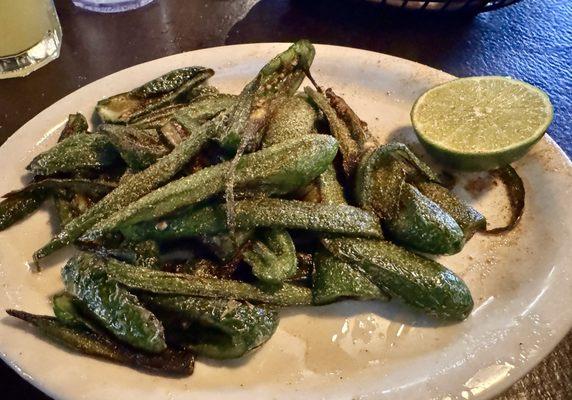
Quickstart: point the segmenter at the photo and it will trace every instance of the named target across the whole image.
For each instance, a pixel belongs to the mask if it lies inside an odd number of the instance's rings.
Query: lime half
[[[469,170],[490,170],[510,163],[520,158],[541,138],[552,121],[553,111],[549,98],[543,91],[527,83],[505,77],[491,76],[457,79],[435,87],[422,94],[412,107],[411,116],[413,126],[420,141],[433,156],[455,168]]]

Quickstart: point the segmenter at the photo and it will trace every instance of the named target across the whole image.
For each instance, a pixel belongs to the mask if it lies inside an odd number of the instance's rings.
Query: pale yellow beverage
[[[0,77],[7,77],[23,75],[28,73],[58,56],[61,37],[61,30],[52,0],[0,0]]]

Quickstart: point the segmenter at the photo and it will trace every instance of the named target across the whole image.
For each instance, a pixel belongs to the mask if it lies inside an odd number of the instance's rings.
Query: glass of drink
[[[62,35],[61,28],[52,0],[0,0],[0,79],[23,76],[28,74],[55,59],[59,56]]]
[[[93,11],[109,13],[114,12],[118,12],[130,10],[138,8],[143,6],[153,1],[154,0],[73,0],[73,3],[78,7]]]

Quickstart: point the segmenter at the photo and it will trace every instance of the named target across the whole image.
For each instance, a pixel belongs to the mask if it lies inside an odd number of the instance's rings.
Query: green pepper
[[[42,176],[53,175],[59,173],[73,173],[83,170],[89,170],[106,168],[116,164],[119,159],[117,151],[105,136],[97,134],[80,133],[69,137],[54,146],[48,150],[36,156],[26,168],[32,173],[37,176]]]
[[[463,319],[467,317],[473,306],[473,301],[469,290],[463,281],[452,272],[440,264],[382,240],[361,239],[331,235],[322,237],[322,243],[331,254],[348,263],[353,268],[358,270],[383,291],[402,298],[408,303],[442,318]],[[330,167],[318,180],[320,186],[322,201],[327,202],[343,202],[344,198],[339,184],[336,179],[335,170]]]
[[[0,231],[8,228],[40,207],[47,195],[47,193],[43,191],[33,191],[29,192],[20,192],[9,197],[0,202]]]
[[[212,133],[211,129],[205,126],[178,146],[170,153],[160,159],[150,167],[138,173],[129,175],[122,180],[119,186],[86,212],[70,221],[52,240],[33,255],[36,260],[50,254],[54,251],[71,243],[87,230],[100,221],[157,188],[169,180],[186,165],[189,160],[200,151],[207,141]]]
[[[410,252],[386,241],[352,238],[338,238],[328,239],[322,240],[328,250],[337,257],[351,263],[366,275],[373,282],[388,293],[400,297],[410,304],[420,308],[440,318],[462,320],[468,316],[473,306],[473,301],[469,290],[463,281],[451,271],[438,263]]]
[[[103,334],[102,330],[92,321],[87,318],[82,312],[81,309],[87,309],[86,305],[78,299],[66,292],[61,292],[53,296],[52,303],[54,314],[58,320],[67,326],[83,330],[90,330],[97,333]]]
[[[179,98],[184,98],[185,94],[209,78],[214,74],[213,70],[202,67],[189,67],[172,71],[141,86],[129,92],[118,94],[98,102],[96,108],[96,112],[103,122],[116,123],[129,123],[134,119],[166,106],[176,103]]]
[[[180,273],[174,273],[152,270],[123,263],[109,258],[104,267],[109,278],[131,288],[158,294],[174,294],[190,296],[196,296],[242,300],[258,303],[263,303],[282,307],[302,305],[309,305],[313,300],[309,289],[286,283],[278,290],[270,293],[254,285],[244,282],[226,279],[211,278]]]
[[[376,213],[382,220],[388,234],[395,242],[414,250],[434,254],[454,254],[461,250],[465,242],[465,234],[455,219],[441,207],[421,193],[415,186],[424,183],[437,185],[438,177],[404,145],[399,143],[393,143],[378,148],[362,158],[357,172],[355,191],[358,202],[361,206]]]
[[[64,190],[64,191],[55,191],[52,196],[60,229],[72,219],[79,214],[75,207],[73,206],[72,201],[73,200],[79,201],[86,197],[84,194],[71,194]],[[70,114],[64,128],[60,134],[57,142],[60,142],[71,136],[81,133],[88,133],[88,123],[86,118],[80,113]]]
[[[242,91],[235,106],[230,112],[226,123],[221,126],[219,140],[222,146],[229,150],[236,150],[241,142],[244,141],[244,147],[251,151],[256,148],[261,139],[261,135],[277,102],[276,100],[286,96],[292,96],[298,89],[313,61],[315,53],[313,45],[308,40],[301,40],[296,42],[285,51],[277,55],[264,66],[257,75]]]
[[[291,200],[268,198],[251,200],[242,200],[235,203],[235,221],[238,229],[251,229],[261,227],[277,227],[368,237],[381,237],[382,233],[378,222],[374,216],[360,209],[348,205],[320,204]],[[141,240],[145,238],[163,240],[204,235],[214,235],[228,231],[226,213],[223,206],[207,203],[183,210],[173,215],[162,218],[158,220],[144,221],[130,226],[122,227],[121,231],[125,236],[134,240]]]
[[[315,269],[312,280],[313,303],[319,305],[332,303],[341,299],[380,300],[385,301],[389,300],[388,296],[384,293],[363,274],[348,263],[339,259],[324,251],[322,251],[314,255]]]
[[[159,320],[139,303],[138,299],[124,288],[109,278],[105,272],[103,261],[91,255],[85,253],[71,258],[62,270],[62,277],[67,291],[82,300],[89,312],[111,333],[120,340],[136,348],[153,353],[158,353],[166,349],[163,328]]]
[[[317,116],[316,112],[310,104],[303,98],[299,96],[291,96],[284,99],[279,102],[270,118],[263,140],[263,147],[267,147],[287,140],[305,136],[313,132]]]
[[[286,230],[278,228],[259,230],[257,240],[254,241],[251,248],[244,252],[244,261],[252,267],[253,275],[262,282],[272,287],[281,287],[283,282],[287,279],[291,277],[296,273],[297,263],[296,250],[292,239]]]
[[[224,359],[241,357],[247,352],[261,345],[269,339],[278,327],[279,317],[276,311],[261,306],[257,306],[234,300],[216,299],[182,296],[143,295],[142,299],[149,308],[159,316],[165,325],[167,338],[170,342],[188,349],[199,355],[211,358]]]
[[[477,232],[486,228],[486,220],[484,216],[454,195],[450,190],[438,184],[431,182],[420,182],[416,186],[423,195],[435,203],[455,220],[463,231],[465,243]]]
[[[109,124],[105,124],[98,127],[98,132],[108,137],[110,141],[130,168],[135,171],[139,171],[146,168],[157,161],[160,158],[170,152],[169,148],[163,144],[160,136],[155,129],[140,129],[130,126],[125,126]]]
[[[410,249],[433,254],[455,254],[461,250],[465,242],[465,237],[463,231],[452,216],[446,212],[438,205],[420,193],[418,189],[409,184],[405,184],[400,199],[400,209],[396,217],[385,221],[384,226],[389,237],[397,243]]]
[[[313,135],[279,144],[244,156],[239,163],[236,171],[235,182],[237,187],[263,192],[269,195],[285,194],[308,183],[322,172],[333,159],[337,151],[337,143],[332,137],[321,135]],[[84,235],[83,239],[90,240],[99,238],[102,233],[132,225],[139,222],[158,218],[183,207],[195,204],[221,192],[225,186],[227,173],[230,163],[225,162],[201,170],[189,176],[170,183],[131,204],[97,225]]]
[[[438,176],[405,145],[401,143],[391,143],[379,147],[365,154],[360,162],[355,175],[355,197],[360,206],[374,211],[381,219],[392,218],[398,213],[400,197],[406,181],[420,181],[439,182]]]
[[[2,197],[8,198],[36,192],[43,192],[65,190],[74,193],[78,193],[85,194],[92,197],[100,197],[108,193],[117,187],[117,183],[100,180],[92,180],[81,178],[62,179],[54,178],[47,178],[36,182],[32,182],[22,189],[9,192]]]
[[[16,310],[7,310],[8,314],[34,325],[43,336],[79,353],[115,362],[139,369],[155,372],[160,372],[183,376],[188,376],[192,374],[194,365],[194,355],[187,351],[175,351],[167,349],[158,354],[152,354],[137,352],[130,347],[119,344],[108,337],[95,332],[71,326],[53,317],[36,315]]]

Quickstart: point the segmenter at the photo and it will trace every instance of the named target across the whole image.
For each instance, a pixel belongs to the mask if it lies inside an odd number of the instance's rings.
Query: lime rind
[[[498,76],[461,78],[437,86],[429,90],[419,97],[412,107],[411,118],[416,134],[420,141],[434,157],[459,169],[480,170],[492,169],[512,162],[523,156],[542,138],[553,118],[553,108],[547,95],[539,89],[525,82]],[[433,129],[442,132],[450,140],[438,140],[424,132],[424,122],[418,119],[428,111],[419,109],[427,104],[438,114],[444,114],[446,118],[434,118],[430,120]],[[468,117],[475,115],[474,105],[484,105],[490,108],[491,117],[472,120]],[[437,98],[443,93],[464,96],[463,101],[456,103],[430,99],[434,94]],[[534,115],[532,119],[515,120],[514,115],[518,114],[519,109],[523,111],[521,116],[532,115],[530,110],[538,110],[545,115]],[[467,126],[476,127],[475,131],[481,132],[481,138],[464,138]],[[499,112],[503,107],[509,111],[499,116],[512,119],[498,126]],[[521,140],[515,139],[520,129],[527,133]],[[484,134],[488,129],[495,133],[494,140]],[[446,119],[452,114],[451,119],[458,118],[453,122]],[[478,81],[478,85],[471,85],[472,81]],[[527,128],[532,122],[534,129]],[[468,92],[467,88],[476,89]],[[453,86],[458,85],[460,90]],[[467,105],[473,108],[468,110]],[[466,114],[467,118],[461,119]],[[504,145],[498,143],[509,143]]]

